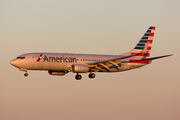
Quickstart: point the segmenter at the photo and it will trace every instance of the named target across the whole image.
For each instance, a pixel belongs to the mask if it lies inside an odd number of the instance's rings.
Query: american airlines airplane
[[[95,73],[98,72],[118,72],[139,68],[145,65],[150,64],[153,60],[165,57],[171,56],[172,55],[167,55],[155,57],[150,57],[151,48],[153,40],[155,28],[154,26],[150,26],[149,28],[132,51],[119,55],[104,55],[84,54],[80,54],[58,53],[31,53],[23,54],[19,56],[15,59],[10,62],[13,66],[17,67],[20,71],[24,71],[26,72],[23,76],[28,76],[27,70],[47,70],[50,75],[57,75],[62,76],[68,73],[68,72],[72,72],[77,74],[75,77],[76,80],[79,80],[83,77],[79,74],[82,73],[88,73],[89,71],[89,78],[95,78]]]

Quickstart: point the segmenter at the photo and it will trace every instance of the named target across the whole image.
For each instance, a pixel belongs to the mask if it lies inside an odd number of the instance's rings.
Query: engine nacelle
[[[62,71],[52,70],[48,70],[48,73],[51,75],[57,75],[62,76],[66,74],[67,73],[69,72],[67,71]]]
[[[89,71],[89,67],[87,65],[79,64],[75,64],[71,66],[71,71],[77,73],[87,73]]]

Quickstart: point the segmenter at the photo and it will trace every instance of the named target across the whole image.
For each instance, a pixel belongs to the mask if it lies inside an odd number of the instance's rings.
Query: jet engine
[[[87,73],[89,71],[89,67],[87,65],[79,64],[75,64],[71,66],[71,71],[77,73]]]
[[[62,76],[66,74],[67,73],[69,72],[67,71],[62,71],[52,70],[48,70],[48,73],[51,75],[57,75]]]

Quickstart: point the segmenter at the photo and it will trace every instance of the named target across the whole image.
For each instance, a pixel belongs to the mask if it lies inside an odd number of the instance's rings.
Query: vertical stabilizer
[[[131,55],[139,53],[142,53],[143,51],[143,54],[140,54],[136,56],[135,55],[136,59],[149,58],[151,50],[151,48],[153,40],[155,29],[155,27],[154,26],[150,26],[149,28],[144,35],[140,40],[133,50],[131,51]]]

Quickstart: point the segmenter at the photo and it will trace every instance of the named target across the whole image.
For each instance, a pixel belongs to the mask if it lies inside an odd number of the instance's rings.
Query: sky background
[[[179,61],[180,57],[180,41],[179,37],[180,31],[180,0],[111,0],[20,0],[0,0],[0,53],[1,57],[0,68],[0,120],[94,120],[171,120],[180,120],[180,65]],[[29,75],[26,79],[24,76],[24,72],[20,71],[16,68],[10,65],[10,61],[21,54],[33,52],[77,53],[100,54],[121,54],[132,50],[150,25],[156,26],[154,41],[152,46],[151,57],[169,54],[174,54],[174,56],[153,61],[151,64],[141,68],[129,71],[116,73],[97,73],[95,79],[91,80],[88,78],[88,74],[82,74],[83,79],[76,82],[74,73],[69,73],[64,76],[50,76],[47,72],[37,71],[28,71]]]

